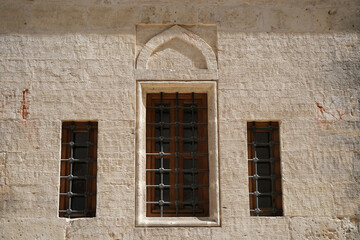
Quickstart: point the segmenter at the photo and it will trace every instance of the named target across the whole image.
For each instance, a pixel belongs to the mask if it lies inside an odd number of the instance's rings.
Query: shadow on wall
[[[143,5],[147,1],[135,0],[127,4],[122,1],[89,1],[81,0],[74,2],[68,1],[61,4],[57,2],[50,3],[35,1],[17,1],[5,0],[0,3],[0,33],[14,32],[21,33],[39,33],[44,32],[48,33],[71,32],[119,32],[123,33],[128,30],[134,32],[136,24],[216,24],[220,30],[259,32],[311,32],[360,31],[360,7],[357,1],[304,1],[294,1],[290,3],[284,1],[275,5],[270,3],[249,3],[245,5],[220,5],[218,1],[212,0],[197,4],[193,2],[185,5],[175,0],[173,4]]]
[[[175,38],[157,48],[151,56],[148,62],[148,69],[182,69],[185,67],[188,69],[207,69],[206,61],[203,55],[200,50],[193,46],[178,38]],[[162,60],[166,57],[167,61]]]

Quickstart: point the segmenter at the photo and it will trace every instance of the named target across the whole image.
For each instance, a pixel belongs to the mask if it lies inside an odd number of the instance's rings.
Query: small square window
[[[96,189],[97,167],[97,122],[63,122],[62,128],[61,153],[60,186],[59,216],[69,218],[91,217],[95,217],[96,212]]]

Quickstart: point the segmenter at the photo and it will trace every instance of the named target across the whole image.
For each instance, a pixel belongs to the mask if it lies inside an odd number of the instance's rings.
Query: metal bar
[[[176,130],[175,137],[176,141],[175,152],[178,153],[179,151],[179,126],[177,123],[175,126]],[[179,120],[179,107],[178,96],[178,92],[176,93],[175,114],[175,121],[178,122]],[[176,202],[175,206],[176,210],[176,217],[178,217],[179,207],[179,205],[177,204],[179,200],[179,189],[177,188],[175,189],[176,193]],[[179,169],[179,157],[177,153],[175,157],[176,159],[176,169]],[[177,170],[176,172],[176,185],[180,184],[179,183],[179,174]]]
[[[195,105],[194,100],[194,92],[192,92],[192,96],[191,113],[191,136],[194,137],[195,135],[195,130],[194,125],[193,123],[197,122],[194,118],[194,109]],[[195,216],[196,202],[195,204],[196,195],[195,197],[196,191],[195,193],[195,189],[193,186],[192,191],[192,200],[193,216]],[[191,142],[192,144],[192,153],[196,152],[195,151],[195,143],[193,138]],[[195,186],[194,179],[194,173],[192,173],[192,185]],[[194,169],[194,159],[194,155],[192,155],[192,166]]]
[[[94,179],[97,177],[95,176],[75,176],[70,175],[66,176],[60,176],[61,179],[85,179],[83,180],[88,179]]]
[[[263,146],[267,146],[278,145],[281,143],[272,142],[274,143],[255,143],[257,144],[252,143],[248,143],[248,145],[255,145],[259,147],[260,145],[260,147]]]
[[[280,195],[283,193],[279,192],[267,192],[263,193],[249,192],[249,195],[262,196],[273,196]]]
[[[97,162],[97,160],[95,159],[85,158],[79,159],[75,159],[70,158],[66,159],[61,159],[61,161],[65,162],[69,161],[69,162],[73,161],[71,162]]]
[[[263,209],[259,209],[258,211],[259,213],[266,212],[274,212],[274,210],[275,210],[275,212],[283,213],[282,212],[284,211],[282,209],[274,209],[269,210]],[[255,210],[251,209],[250,212],[258,212]]]
[[[94,196],[97,194],[95,193],[71,193],[67,192],[69,193],[61,193],[58,195],[63,196],[70,196],[68,195],[77,196],[86,196],[84,195]]]
[[[273,162],[280,161],[280,159],[278,158],[262,159],[257,159],[253,158],[255,159],[248,159],[248,161],[249,161],[253,162],[251,161],[260,162]]]
[[[273,141],[272,123],[270,120],[269,125],[269,141],[270,155],[270,159],[273,158],[273,149],[272,145]],[[275,183],[272,176],[276,175],[275,174],[274,172],[274,168],[273,164],[270,164],[271,183],[271,192],[275,191],[274,190]],[[273,209],[275,206],[275,195],[272,195],[271,200],[271,205]]]
[[[72,210],[66,209],[68,210],[59,210],[60,213],[66,213],[70,211],[72,213],[84,213],[84,211],[80,210]],[[89,213],[96,212],[96,210],[88,210]]]
[[[183,126],[202,125],[209,125],[206,123],[177,123],[179,122],[171,123],[160,122],[158,123],[148,123],[145,125],[152,125],[159,126],[163,125],[167,126],[178,125]]]
[[[164,201],[163,194],[163,188],[160,188],[160,199],[159,203],[160,207],[160,217],[163,217],[163,206],[160,201]],[[163,122],[163,108],[161,108],[160,111],[160,122]],[[160,152],[163,153],[164,151],[163,146],[163,142],[161,139],[160,144]],[[160,103],[162,107],[163,105],[163,92],[160,93],[161,102]],[[160,125],[160,136],[163,136],[163,125]],[[163,179],[163,173],[160,174],[161,179],[160,181],[164,186]],[[162,169],[163,167],[163,156],[161,156],[161,163],[160,165]]]
[[[147,201],[146,204],[159,204],[159,201]],[[179,201],[179,204],[190,204],[193,202]],[[176,202],[173,202],[169,201],[167,202],[163,202],[163,204],[176,204]],[[209,204],[209,202],[197,202],[197,204]]]
[[[86,170],[85,187],[85,196],[84,198],[85,204],[84,208],[85,216],[87,215],[88,205],[88,196],[87,198],[88,190],[88,184],[89,168],[89,164],[87,161],[85,165]],[[89,121],[88,123],[86,135],[87,143],[86,153],[87,157],[90,155],[89,152],[90,134],[90,127],[91,123]]]
[[[165,153],[159,152],[161,153],[146,153],[146,156],[208,156],[208,153]]]
[[[74,130],[75,126],[74,122],[72,122],[71,127],[71,134],[70,151],[71,151],[70,154],[71,159],[74,159],[74,151],[73,147],[74,141]],[[69,196],[68,215],[69,219],[71,216],[72,202],[72,198],[73,197]],[[73,181],[71,177],[69,180],[69,193],[72,193],[72,189]],[[73,162],[70,162],[70,171],[69,176],[73,177]]]
[[[146,109],[160,109],[160,108],[172,110],[170,109],[177,109],[176,107],[165,107],[167,106],[160,107],[154,106],[156,107],[151,106],[150,107],[146,107]],[[191,107],[179,106],[178,109],[184,109],[183,110],[187,109],[191,109]],[[199,107],[196,109],[209,109],[206,107]]]
[[[174,137],[175,138],[168,137],[162,137],[164,138],[158,137],[147,137],[146,140],[162,140],[160,139],[167,140],[173,140],[177,141],[179,140],[183,141],[186,140],[191,141],[189,140],[200,141],[207,141],[208,139],[209,138],[204,138],[190,137],[186,138],[182,137],[176,137],[178,138]]]
[[[209,172],[209,169],[198,169],[194,170],[190,169],[160,169],[162,170],[158,169],[146,169],[146,172],[177,172],[192,173],[205,172]]]
[[[88,145],[97,146],[97,144],[95,143],[84,144],[78,143],[73,143],[73,146],[82,147],[87,147]],[[62,145],[70,145],[70,143],[62,143]]]
[[[253,122],[253,126],[254,126],[252,130],[253,132],[253,137],[254,153],[255,157],[253,158],[258,159],[255,145],[255,132],[256,134],[255,122]],[[255,211],[256,209],[256,215],[259,216],[259,214],[258,210],[260,209],[259,206],[259,200],[257,195],[255,196],[256,202],[256,206]],[[258,181],[259,180],[255,179],[255,192],[256,194],[259,193],[258,188]],[[257,162],[254,162],[255,176],[259,175],[257,173]]]
[[[276,175],[266,176],[252,175],[254,176],[249,176],[249,178],[260,179],[270,179],[281,178],[281,176]]]
[[[191,188],[194,186],[190,185],[182,185],[176,184],[178,185],[160,185],[162,186],[158,185],[146,185],[146,187],[161,188]],[[197,188],[205,188],[209,187],[209,185],[197,185]]]

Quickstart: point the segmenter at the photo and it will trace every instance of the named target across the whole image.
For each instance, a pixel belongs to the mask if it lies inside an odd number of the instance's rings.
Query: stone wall
[[[355,0],[216,0],[179,1],[163,0],[5,0],[0,3],[0,236],[5,239],[252,239],[359,239],[360,175],[360,123],[359,119],[360,61],[360,2]],[[136,117],[136,81],[140,79],[161,80],[215,80],[218,86],[218,112],[221,227],[135,227]],[[58,217],[61,123],[66,120],[93,120],[99,122],[97,218],[69,220]],[[253,217],[249,216],[246,122],[255,120],[280,120],[284,217]],[[177,53],[184,48],[183,42],[174,41],[150,62],[148,71],[139,71],[136,66],[138,56],[148,40],[177,24],[199,36],[209,45],[216,55],[217,71],[205,72],[204,59],[189,48],[184,62]],[[163,62],[163,57],[179,64],[173,65]],[[174,74],[168,73],[173,66]]]

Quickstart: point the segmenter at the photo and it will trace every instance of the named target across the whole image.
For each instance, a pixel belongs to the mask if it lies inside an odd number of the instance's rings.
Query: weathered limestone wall
[[[360,2],[356,0],[203,0],[194,1],[147,0],[2,0],[0,7],[0,237],[6,239],[285,239],[359,239],[360,175],[360,117],[359,113],[360,67]],[[204,39],[216,53],[218,68],[218,102],[221,227],[161,227],[147,228],[135,227],[136,75],[136,58],[147,40],[175,24],[179,24]],[[97,218],[68,220],[58,218],[61,122],[65,120],[94,120],[99,121]],[[254,120],[280,120],[284,216],[273,218],[249,217],[246,122]],[[175,40],[149,63],[149,69],[204,68],[204,59],[189,48],[184,60],[176,53],[185,48]],[[177,66],[161,61],[161,57],[181,61]],[[193,78],[182,72],[178,80]]]

